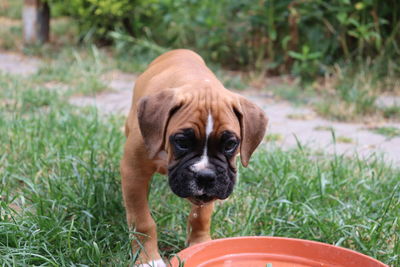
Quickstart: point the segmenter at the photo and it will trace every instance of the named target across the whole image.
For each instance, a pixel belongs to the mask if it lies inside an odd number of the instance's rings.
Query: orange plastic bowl
[[[313,241],[298,239],[275,237],[237,237],[231,238],[219,239],[203,243],[184,249],[171,260],[172,267],[178,267],[180,262],[184,262],[184,267],[272,267],[304,267],[315,266],[336,267],[340,266],[353,267],[382,267],[386,265],[370,257],[351,250],[331,245]]]

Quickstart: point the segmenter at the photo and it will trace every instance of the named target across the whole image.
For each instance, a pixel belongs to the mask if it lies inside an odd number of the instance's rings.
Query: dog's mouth
[[[208,203],[217,199],[216,197],[207,195],[208,194],[203,194],[203,195],[192,197],[188,197],[187,199],[192,203],[195,205],[199,205],[198,206],[207,204]]]

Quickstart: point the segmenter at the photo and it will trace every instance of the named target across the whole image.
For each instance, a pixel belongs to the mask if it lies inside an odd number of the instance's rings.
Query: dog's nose
[[[205,169],[200,171],[197,173],[197,179],[199,184],[204,186],[208,186],[213,185],[214,181],[215,181],[216,175],[214,171],[209,169]]]

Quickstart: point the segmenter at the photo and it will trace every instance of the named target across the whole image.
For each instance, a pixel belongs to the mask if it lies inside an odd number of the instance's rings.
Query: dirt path
[[[341,154],[352,155],[356,153],[363,158],[367,158],[373,154],[377,154],[384,157],[385,161],[400,165],[400,137],[390,139],[382,135],[371,132],[371,126],[360,123],[349,123],[333,122],[317,116],[312,109],[304,107],[300,108],[292,106],[289,102],[277,102],[270,99],[268,100],[253,96],[248,97],[261,106],[269,116],[270,122],[269,133],[278,134],[278,142],[285,147],[291,147],[297,145],[298,140],[304,145],[330,153],[337,152]],[[388,126],[400,128],[400,124],[391,123],[390,125],[383,124],[379,126]],[[334,134],[337,142],[334,142],[332,131]]]
[[[334,122],[318,117],[310,108],[304,107],[298,108],[287,102],[279,101],[265,94],[247,91],[241,93],[264,109],[270,119],[268,134],[284,147],[291,147],[296,146],[298,142],[309,147],[331,153],[335,151],[350,155],[357,153],[360,157],[367,158],[373,154],[383,155],[387,162],[400,166],[400,137],[390,138],[371,132],[368,125],[359,123],[344,123]],[[132,89],[136,76],[117,71],[113,71],[100,78],[114,91],[101,93],[94,97],[74,97],[70,99],[71,103],[78,106],[95,105],[101,112],[108,113],[127,114],[130,107]],[[35,73],[40,65],[39,61],[14,54],[0,53],[0,71],[18,75],[29,75]],[[387,125],[383,124],[379,126],[390,126],[400,128],[400,124],[391,123]],[[333,142],[332,131],[334,131],[336,138],[336,143]]]
[[[41,62],[37,59],[26,57],[15,53],[11,53],[1,52],[0,50],[0,72],[3,72],[12,74],[16,75],[27,76],[33,74],[38,70],[40,63]]]

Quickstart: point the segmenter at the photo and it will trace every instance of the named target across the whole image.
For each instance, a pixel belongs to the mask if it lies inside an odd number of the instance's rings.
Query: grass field
[[[50,71],[43,70],[41,80],[36,76],[23,78],[0,74],[0,210],[0,266],[126,266],[130,263],[129,242],[120,189],[119,163],[124,139],[121,129],[124,118],[117,116],[105,116],[90,108],[78,108],[68,104],[67,99],[71,91],[59,91],[46,89],[41,85]],[[218,204],[213,217],[212,236],[216,238],[249,235],[283,236],[315,240],[350,248],[374,257],[392,266],[400,266],[400,170],[387,166],[378,158],[371,158],[368,162],[338,155],[330,156],[301,146],[284,152],[272,142],[261,148],[253,158],[249,168],[239,168],[240,178],[233,195],[226,202]],[[168,257],[184,248],[187,215],[190,207],[187,202],[175,196],[168,187],[166,177],[156,176],[153,181],[150,197],[152,212],[158,225],[160,246],[163,256]],[[85,75],[82,84],[90,84],[94,76]],[[66,74],[77,77],[72,70]],[[55,77],[60,77],[61,70]]]

